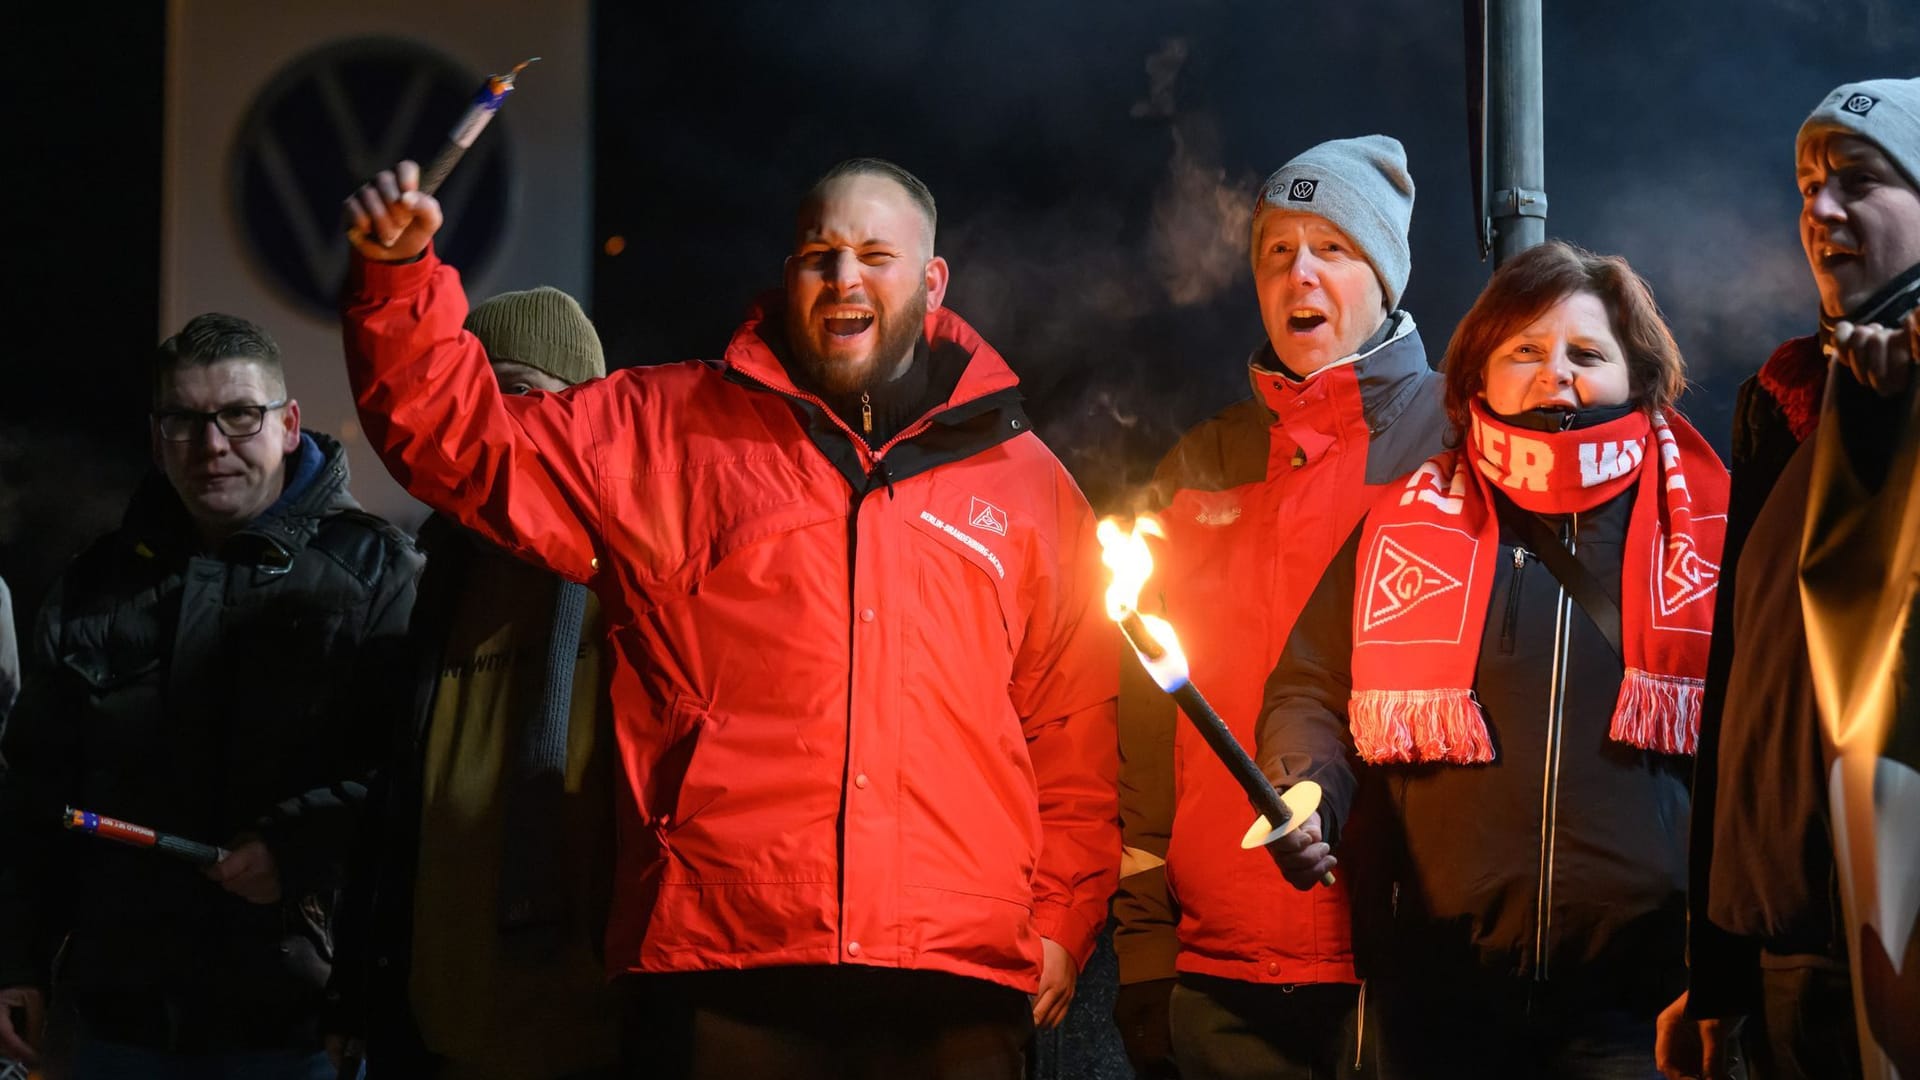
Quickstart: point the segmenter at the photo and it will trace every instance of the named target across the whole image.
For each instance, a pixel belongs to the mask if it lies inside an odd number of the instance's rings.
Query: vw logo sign
[[[1289,192],[1289,199],[1293,201],[1312,202],[1317,186],[1317,180],[1301,178],[1292,182]]]
[[[232,152],[233,202],[246,249],[266,276],[301,306],[329,320],[337,315],[349,249],[339,222],[343,199],[377,172],[407,157],[427,166],[485,77],[416,42],[376,37],[326,45],[292,61],[262,88],[242,126]],[[483,273],[502,241],[512,200],[510,107],[497,116],[438,192],[447,220],[435,239],[436,251],[470,278]]]

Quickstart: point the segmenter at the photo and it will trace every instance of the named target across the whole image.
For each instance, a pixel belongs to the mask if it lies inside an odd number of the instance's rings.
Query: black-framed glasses
[[[230,405],[213,412],[179,409],[156,411],[151,414],[161,437],[169,441],[190,441],[205,430],[207,423],[212,422],[223,435],[231,440],[244,439],[257,434],[262,430],[266,413],[286,406],[287,401],[283,399],[259,405]]]

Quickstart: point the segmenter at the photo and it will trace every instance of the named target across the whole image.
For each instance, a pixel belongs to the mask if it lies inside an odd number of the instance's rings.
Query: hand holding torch
[[[1113,582],[1107,593],[1108,614],[1118,624],[1143,666],[1161,689],[1168,693],[1242,788],[1258,816],[1241,841],[1242,849],[1263,847],[1295,830],[1317,810],[1321,797],[1320,785],[1308,780],[1290,786],[1285,794],[1278,793],[1190,678],[1190,669],[1172,626],[1164,620],[1137,611],[1138,594],[1152,571],[1152,557],[1144,537],[1165,535],[1152,517],[1137,518],[1132,532],[1123,532],[1113,519],[1102,520],[1097,527],[1105,564],[1113,571]],[[1336,883],[1330,871],[1320,879],[1328,886]],[[1276,862],[1281,858],[1268,847]]]
[[[540,58],[534,57],[517,65],[506,74],[489,76],[435,158],[417,175],[409,174],[419,166],[404,160],[390,172],[383,172],[345,200],[342,220],[351,243],[366,259],[383,262],[406,261],[418,257],[442,223],[441,212],[431,198],[498,111],[513,88],[519,71]],[[431,209],[421,210],[422,196]]]

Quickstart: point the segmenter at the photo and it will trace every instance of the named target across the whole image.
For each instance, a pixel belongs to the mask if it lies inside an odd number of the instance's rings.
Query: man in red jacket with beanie
[[[1265,682],[1300,611],[1333,556],[1385,485],[1439,449],[1445,425],[1439,387],[1411,316],[1398,306],[1411,267],[1407,234],[1415,192],[1400,142],[1377,135],[1321,143],[1270,175],[1255,201],[1249,251],[1266,338],[1248,360],[1252,395],[1189,431],[1157,470],[1155,500],[1167,537],[1148,588],[1182,636],[1195,676],[1239,739],[1251,748]],[[1354,1058],[1356,979],[1345,884],[1301,893],[1287,886],[1265,851],[1241,851],[1238,841],[1254,817],[1244,794],[1191,726],[1126,656],[1121,694],[1122,808],[1130,862],[1115,905],[1122,984],[1115,1014],[1138,1070],[1151,1075],[1266,1078],[1326,1076]]]
[[[1090,507],[1020,410],[1016,377],[990,345],[942,304],[950,271],[934,250],[936,210],[924,183],[892,163],[859,158],[831,169],[803,200],[783,292],[762,299],[718,361],[631,369],[551,395],[501,396],[470,333],[458,277],[430,248],[442,215],[409,162],[360,189],[346,207],[355,252],[345,322],[349,371],[369,439],[409,491],[496,544],[596,591],[612,632],[615,733],[626,774],[616,801],[620,841],[606,961],[630,993],[630,1066],[652,1076],[1020,1075],[1030,1026],[1058,1023],[1103,919],[1117,869],[1113,650]]]

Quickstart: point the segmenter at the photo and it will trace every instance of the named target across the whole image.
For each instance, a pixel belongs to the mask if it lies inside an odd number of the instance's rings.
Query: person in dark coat
[[[319,1027],[333,944],[333,918],[369,773],[411,694],[407,671],[395,668],[423,560],[405,535],[353,502],[343,447],[330,436],[302,430],[274,342],[259,326],[229,315],[201,314],[159,348],[153,381],[152,444],[157,468],[134,494],[121,526],[82,552],[52,589],[30,637],[23,691],[0,744],[0,1053],[32,1061],[50,986],[75,1023],[73,1072],[80,1077],[331,1077]],[[210,866],[61,830],[67,805],[226,848]]]
[[[342,999],[337,1034],[364,1037],[369,1077],[450,1080],[576,1080],[611,1075],[619,1056],[618,1008],[603,974],[602,940],[612,881],[615,777],[605,620],[592,592],[521,560],[437,514],[421,527],[419,541],[429,555],[409,638],[417,658],[418,713],[400,729],[395,761],[376,789],[372,859],[351,886],[350,908],[370,919],[345,932],[334,984]],[[503,393],[555,393],[605,374],[604,352],[593,325],[570,295],[544,287],[497,295],[473,307],[464,324],[482,343]]]
[[[1800,234],[1820,301],[1817,333],[1785,342],[1740,389],[1734,417],[1728,538],[1694,787],[1689,990],[1663,1020],[1662,1060],[1670,1075],[1725,1076],[1725,1032],[1744,1016],[1740,1037],[1758,1077],[1841,1077],[1861,1075],[1840,880],[1834,852],[1828,784],[1800,576],[1824,398],[1856,460],[1884,460],[1903,426],[1911,347],[1906,321],[1920,299],[1920,79],[1886,79],[1846,84],[1829,92],[1804,122],[1796,138],[1796,182],[1802,195]],[[1867,552],[1854,553],[1854,566],[1865,573]],[[1829,347],[1842,361],[1830,376]]]
[[[1276,843],[1287,878],[1303,890],[1341,866],[1356,896],[1355,936],[1388,1076],[1614,1077],[1650,1075],[1654,1018],[1684,977],[1686,769],[1696,734],[1725,504],[1725,469],[1672,405],[1684,383],[1682,359],[1644,282],[1622,261],[1554,242],[1524,252],[1499,269],[1453,336],[1443,366],[1458,448],[1429,460],[1373,507],[1309,602],[1267,684],[1257,758],[1279,787],[1311,780],[1325,788],[1320,812]]]

